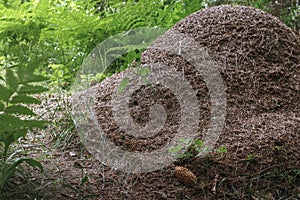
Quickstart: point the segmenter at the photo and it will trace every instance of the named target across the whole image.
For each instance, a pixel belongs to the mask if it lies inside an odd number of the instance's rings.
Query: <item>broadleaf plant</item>
[[[34,73],[34,66],[28,67],[24,65],[20,65],[12,67],[3,67],[5,75],[0,83],[0,146],[3,146],[3,152],[0,151],[0,156],[1,160],[0,167],[0,191],[3,191],[7,183],[14,175],[18,170],[19,165],[25,162],[31,166],[41,170],[43,170],[42,164],[39,162],[31,158],[14,158],[14,154],[9,155],[9,149],[13,143],[17,142],[21,137],[25,137],[28,132],[38,128],[44,128],[47,122],[33,117],[37,115],[30,107],[31,104],[37,104],[41,102],[31,95],[47,91],[47,88],[36,84],[39,82],[45,81],[45,78]]]

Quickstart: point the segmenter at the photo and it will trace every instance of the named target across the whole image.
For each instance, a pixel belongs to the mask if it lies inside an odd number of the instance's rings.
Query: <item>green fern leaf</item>
[[[38,128],[42,129],[45,128],[46,125],[49,124],[49,121],[41,120],[24,120],[24,122],[28,128],[29,130],[33,130],[33,128]]]
[[[8,146],[15,141],[14,140],[13,134],[6,134],[4,135],[0,135],[0,138],[3,143],[7,146]]]
[[[23,94],[35,94],[44,92],[48,90],[47,88],[40,86],[27,85],[23,85],[20,89],[18,93]]]
[[[34,67],[33,69],[28,67],[28,68],[19,67],[17,71],[18,77],[20,78],[20,82],[21,84],[25,84],[35,82],[41,82],[47,80],[47,78],[43,76],[34,74]]]
[[[5,79],[6,77],[6,82],[10,90],[11,89],[12,91],[16,91],[18,87],[18,80],[17,78],[11,69],[6,69],[6,74]]]
[[[0,84],[0,100],[4,100],[2,101],[7,102],[9,101],[9,99],[13,93],[13,92],[9,90],[9,89],[4,86]]]
[[[23,128],[24,129],[18,129],[18,130],[13,132],[13,141],[11,141],[11,143],[16,141],[21,137],[25,137],[27,133],[27,129]]]
[[[0,102],[0,112],[4,111],[4,107],[5,107],[3,103]]]
[[[49,79],[43,76],[32,74],[34,75],[28,76],[23,77],[23,79],[21,79],[21,83],[25,84],[24,83],[38,82],[42,82],[47,80]]]
[[[33,111],[26,107],[19,105],[10,105],[12,106],[8,106],[5,110],[6,113],[16,114],[27,115],[32,116],[36,116],[36,115]]]
[[[15,132],[15,131],[23,128],[24,126],[24,121],[18,118],[19,117],[12,116],[8,114],[4,113],[5,114],[0,115],[0,136],[6,133]]]
[[[14,96],[10,102],[14,104],[20,103],[29,104],[40,104],[40,101],[37,99],[29,96],[19,95],[18,96]]]

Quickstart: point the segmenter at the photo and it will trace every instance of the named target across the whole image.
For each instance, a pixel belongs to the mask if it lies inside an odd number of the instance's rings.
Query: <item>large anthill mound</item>
[[[210,97],[205,83],[192,64],[177,55],[171,55],[169,52],[152,47],[162,42],[171,35],[179,33],[185,34],[206,50],[218,69],[226,86],[227,104],[226,124],[223,132],[220,136],[218,145],[227,147],[228,151],[222,162],[231,166],[247,158],[247,155],[259,155],[265,167],[275,165],[285,160],[288,167],[299,166],[299,150],[298,146],[300,129],[299,125],[300,79],[300,44],[292,30],[276,18],[271,15],[250,7],[234,6],[219,6],[201,10],[187,17],[179,22],[171,29],[156,40],[154,44],[143,53],[141,61],[144,64],[163,62],[166,67],[172,68],[184,74],[184,78],[189,81],[196,93],[201,110],[198,129],[201,137],[201,132],[206,129],[209,121],[211,108]],[[167,113],[167,118],[164,128],[155,136],[145,139],[137,139],[120,130],[113,117],[111,101],[113,92],[123,78],[123,72],[112,76],[94,87],[96,91],[96,100],[95,109],[98,122],[109,139],[126,150],[133,151],[150,151],[159,148],[171,139],[178,128],[180,121],[180,107],[175,95],[168,89],[160,85],[144,86],[134,92],[129,102],[132,120],[141,125],[145,125],[149,120],[149,106],[158,103],[164,106]],[[136,190],[142,194],[144,184],[137,184]],[[285,150],[280,154],[274,152],[275,145]],[[240,170],[244,173],[245,168],[235,169],[236,174]],[[149,191],[149,195],[154,198],[156,194]],[[164,183],[160,183],[164,188],[168,188]],[[193,197],[196,193],[191,192]],[[276,158],[271,156],[277,154]]]
[[[206,50],[215,62],[221,74],[226,87],[228,109],[227,110],[227,119],[229,123],[239,119],[252,117],[267,112],[299,112],[300,97],[299,93],[300,69],[300,46],[295,34],[279,20],[271,15],[250,7],[234,6],[219,6],[201,10],[182,20],[164,35],[159,38],[154,44],[161,43],[166,38],[173,34],[182,33],[193,39]],[[175,96],[167,89],[160,86],[150,87],[143,87],[137,90],[132,96],[130,103],[132,117],[135,122],[144,125],[149,121],[149,107],[155,103],[163,104],[168,114],[165,128],[154,137],[146,139],[136,139],[119,130],[113,118],[110,102],[112,93],[119,84],[123,77],[122,73],[113,75],[98,85],[96,111],[99,122],[104,130],[112,140],[120,146],[125,145],[128,150],[156,149],[168,141],[165,137],[172,134],[178,128],[179,108]],[[185,77],[192,85],[197,94],[199,105],[201,109],[199,131],[205,130],[210,116],[210,104],[209,97],[205,83],[193,66],[179,56],[169,55],[167,51],[161,51],[150,47],[142,55],[142,64],[162,62],[169,67],[184,73]]]

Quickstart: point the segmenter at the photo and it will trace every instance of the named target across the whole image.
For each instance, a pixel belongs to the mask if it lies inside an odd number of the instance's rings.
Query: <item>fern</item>
[[[20,65],[14,68],[10,67],[5,67],[5,75],[2,79],[4,84],[0,83],[0,95],[0,143],[4,143],[4,150],[2,158],[2,162],[0,165],[0,192],[4,188],[6,184],[16,171],[18,166],[22,163],[25,162],[34,167],[42,169],[42,166],[39,162],[29,158],[19,158],[15,160],[11,160],[12,155],[8,157],[8,150],[12,143],[16,142],[20,137],[25,137],[28,131],[38,128],[44,128],[46,121],[38,120],[32,117],[37,115],[29,107],[29,105],[41,103],[40,101],[31,95],[47,91],[47,89],[41,86],[35,85],[33,83],[40,82],[47,80],[42,76],[34,74],[35,67],[33,66],[24,67]]]

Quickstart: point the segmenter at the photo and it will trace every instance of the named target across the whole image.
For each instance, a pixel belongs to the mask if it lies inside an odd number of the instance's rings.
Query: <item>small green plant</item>
[[[247,155],[247,161],[249,162],[253,162],[257,159],[257,155],[253,153],[251,153]]]
[[[202,140],[198,139],[185,139],[183,138],[178,141],[182,144],[169,148],[169,152],[175,156],[177,158],[186,160],[192,157],[199,157],[208,153],[211,155],[216,154],[220,156],[228,151],[226,147],[220,147],[216,149],[212,150],[211,151],[212,148],[208,146],[205,146],[204,142]]]
[[[273,147],[278,151],[282,149],[283,147],[284,146],[277,145]]]
[[[216,149],[215,152],[216,154],[220,156],[225,153],[227,152],[227,148],[225,147],[220,147]]]
[[[1,145],[0,154],[1,161],[0,166],[0,191],[2,191],[7,183],[14,175],[18,170],[18,166],[24,162],[38,169],[43,170],[41,163],[31,158],[14,158],[16,153],[9,154],[9,150],[11,145],[19,140],[19,138],[25,137],[28,131],[32,131],[37,128],[44,128],[46,123],[45,121],[38,120],[33,117],[37,115],[27,105],[40,103],[40,101],[31,95],[46,91],[47,89],[38,85],[33,85],[33,83],[45,81],[46,79],[42,76],[37,75],[34,73],[35,69],[34,65],[30,66],[17,65],[12,67],[4,67],[5,75],[0,77],[0,128],[0,147]]]

